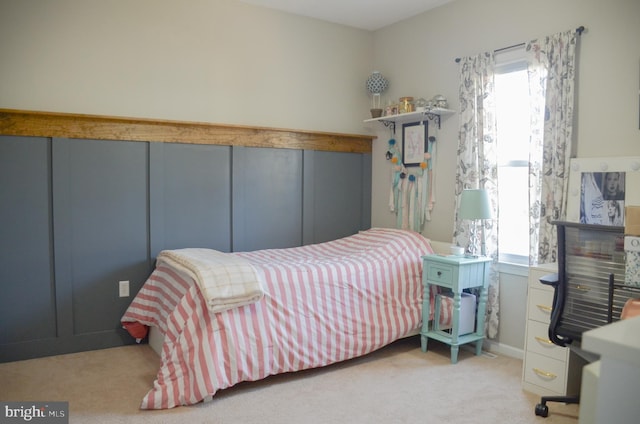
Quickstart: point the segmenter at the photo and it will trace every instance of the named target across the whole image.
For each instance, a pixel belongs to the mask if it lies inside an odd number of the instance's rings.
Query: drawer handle
[[[551,312],[553,308],[545,305],[537,304],[536,306],[541,310],[547,312]]]
[[[535,337],[535,338],[538,342],[551,345],[554,343],[550,340],[542,337],[536,336]]]
[[[533,368],[533,371],[537,374],[543,377],[550,379],[554,379],[558,376],[557,375],[550,372],[546,372],[541,370],[537,368]]]
[[[441,271],[437,271],[437,276],[441,276],[442,274],[442,272]]]

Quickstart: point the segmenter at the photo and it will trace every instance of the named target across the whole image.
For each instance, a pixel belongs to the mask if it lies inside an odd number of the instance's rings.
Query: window
[[[530,131],[529,90],[526,63],[523,59],[515,59],[511,56],[510,60],[503,60],[501,64],[498,55],[496,59],[495,90],[496,107],[498,170],[498,223],[499,261],[528,265],[529,243],[529,188],[528,175]]]

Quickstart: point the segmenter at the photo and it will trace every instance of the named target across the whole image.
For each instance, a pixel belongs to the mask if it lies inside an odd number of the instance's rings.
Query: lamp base
[[[375,109],[370,109],[370,111],[372,118],[378,118],[382,116],[383,109],[373,108]]]
[[[467,256],[478,257],[478,244],[477,225],[476,220],[471,220],[469,226],[470,231],[469,234],[469,243],[466,252]]]

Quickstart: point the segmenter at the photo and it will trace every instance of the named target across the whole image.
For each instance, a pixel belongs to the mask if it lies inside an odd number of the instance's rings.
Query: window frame
[[[525,71],[528,69],[524,46],[520,46],[501,52],[497,52],[495,56],[495,76],[514,72]],[[529,266],[529,255],[521,255],[509,252],[503,252],[500,246],[499,238],[500,236],[500,227],[498,227],[498,237],[499,255],[498,262],[506,264],[510,264],[518,266]],[[498,167],[520,168],[523,167],[529,168],[529,160],[515,159],[498,162]],[[498,202],[498,215],[501,206]],[[500,190],[500,182],[498,179],[498,190]],[[530,237],[526,246],[529,247]],[[498,138],[497,142],[499,147],[500,140]],[[528,221],[525,226],[529,229]],[[528,189],[528,183],[526,187]]]

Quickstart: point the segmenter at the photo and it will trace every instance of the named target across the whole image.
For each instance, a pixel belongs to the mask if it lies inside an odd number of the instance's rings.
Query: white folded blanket
[[[198,248],[185,248],[187,249],[165,250],[161,251],[157,258],[158,265],[163,262],[192,277],[197,283],[206,301],[209,310],[215,313],[229,309],[254,303],[263,297],[263,292],[258,273],[246,259],[238,256],[210,249]]]

